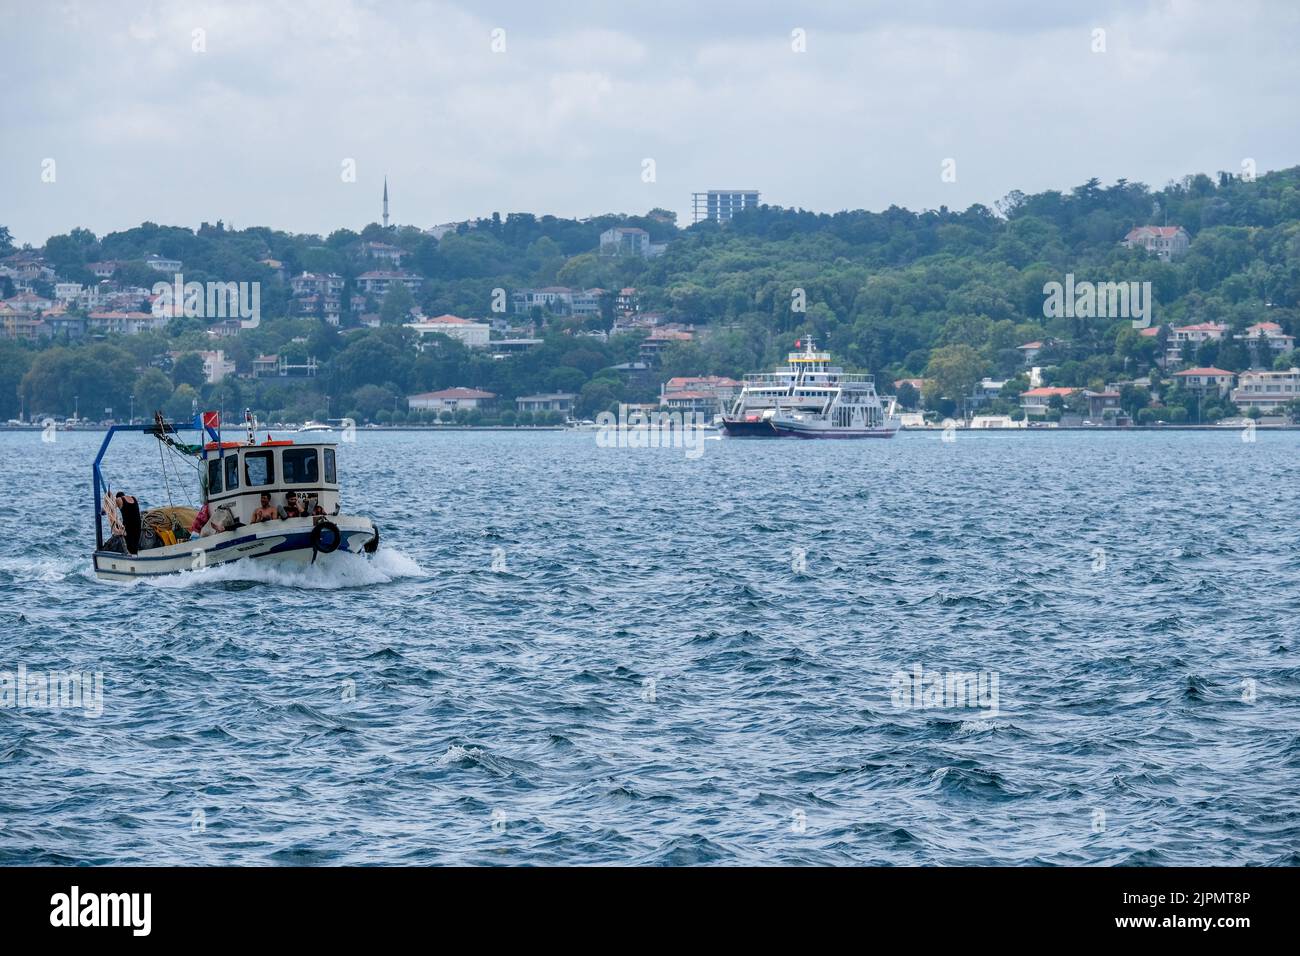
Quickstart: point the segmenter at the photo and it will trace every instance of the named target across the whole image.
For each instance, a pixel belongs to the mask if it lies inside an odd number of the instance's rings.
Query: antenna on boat
[[[250,408],[246,408],[245,413],[245,422],[247,429],[247,445],[256,445],[256,438],[255,434],[257,422]]]

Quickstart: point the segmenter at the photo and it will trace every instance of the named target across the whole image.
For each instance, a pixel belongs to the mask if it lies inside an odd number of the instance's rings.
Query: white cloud
[[[615,4],[379,4],[362,0],[321,0],[308,4],[158,0],[144,6],[128,2],[27,4],[10,11],[0,44],[6,150],[0,151],[0,220],[27,242],[82,224],[102,233],[146,220],[193,225],[203,219],[321,232],[378,218],[380,177],[389,173],[396,220],[423,225],[497,210],[578,215],[663,205],[687,214],[690,191],[717,185],[755,185],[769,202],[815,209],[991,203],[1010,189],[1068,188],[1092,176],[1162,182],[1189,172],[1236,168],[1249,155],[1265,170],[1300,162],[1294,95],[1300,70],[1292,49],[1300,14],[1290,3],[1245,0],[1228,11],[1209,0],[1107,3],[1090,11],[1026,0],[980,5],[820,2],[797,9],[776,2],[723,6],[669,0],[631,10]],[[345,185],[337,175],[344,156],[358,160],[359,182]],[[58,183],[40,183],[40,161],[59,159]],[[957,183],[940,182],[940,161],[957,159]],[[807,30],[807,53],[791,51],[790,30]],[[1108,32],[1104,55],[1089,50],[1097,26]],[[492,29],[506,29],[507,52],[491,51]],[[641,161],[655,159],[657,183],[641,181]],[[193,30],[205,30],[206,53],[192,52]]]

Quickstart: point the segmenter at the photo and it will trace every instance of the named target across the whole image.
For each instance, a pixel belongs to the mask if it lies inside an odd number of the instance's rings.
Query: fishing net
[[[186,506],[168,506],[150,509],[141,515],[142,537],[142,546],[148,546],[144,543],[150,539],[163,543],[165,538],[160,532],[165,530],[171,534],[175,540],[188,540],[190,536],[190,528],[198,513],[197,509]]]

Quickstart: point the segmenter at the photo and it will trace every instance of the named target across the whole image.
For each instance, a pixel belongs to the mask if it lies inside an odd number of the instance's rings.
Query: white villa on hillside
[[[460,409],[475,409],[490,403],[496,398],[496,394],[472,388],[457,387],[448,389],[408,396],[408,410],[454,411]]]
[[[1287,403],[1300,397],[1300,368],[1294,367],[1287,371],[1245,371],[1240,374],[1238,384],[1231,394],[1232,401],[1244,410],[1253,406],[1264,412],[1272,411]]]
[[[1273,322],[1260,322],[1247,327],[1243,333],[1233,337],[1237,340],[1242,341],[1255,352],[1255,360],[1263,364],[1271,364],[1272,357],[1292,351],[1295,347],[1295,338],[1283,332],[1281,326]],[[1261,349],[1261,344],[1268,347]]]
[[[516,405],[519,412],[557,411],[567,414],[571,412],[577,395],[572,393],[545,393],[516,397]]]
[[[1126,247],[1132,248],[1141,247],[1166,261],[1184,254],[1190,243],[1190,237],[1182,226],[1163,226],[1145,225],[1133,228],[1126,236],[1122,243]]]
[[[405,324],[405,328],[413,331],[418,335],[417,348],[423,350],[425,336],[431,334],[441,334],[457,340],[470,348],[482,348],[488,345],[491,325],[447,314],[430,318],[422,318],[415,322]]]
[[[1174,378],[1178,379],[1188,390],[1202,394],[1210,392],[1215,392],[1220,396],[1226,395],[1231,389],[1235,373],[1214,367],[1199,367],[1181,371],[1174,373]]]
[[[1050,406],[1051,399],[1056,396],[1065,399],[1076,393],[1080,389],[1068,387],[1053,387],[1044,386],[1029,389],[1021,394],[1020,403],[1026,414],[1042,416],[1046,414]]]

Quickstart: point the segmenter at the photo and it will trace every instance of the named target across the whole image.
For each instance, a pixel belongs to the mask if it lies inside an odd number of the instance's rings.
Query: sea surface
[[[1300,514],[1297,510],[1300,433],[1051,433],[973,434],[904,433],[890,442],[709,441],[695,459],[678,449],[598,448],[594,433],[360,433],[339,451],[345,511],[372,515],[384,532],[376,558],[343,557],[295,572],[252,563],[121,585],[93,578],[90,467],[102,433],[0,433],[0,671],[102,673],[102,707],[0,706],[0,864],[475,864],[1296,865],[1300,860]],[[104,466],[110,481],[153,505],[168,502],[154,439],[120,435]],[[194,497],[193,477],[167,469],[172,501]]]

